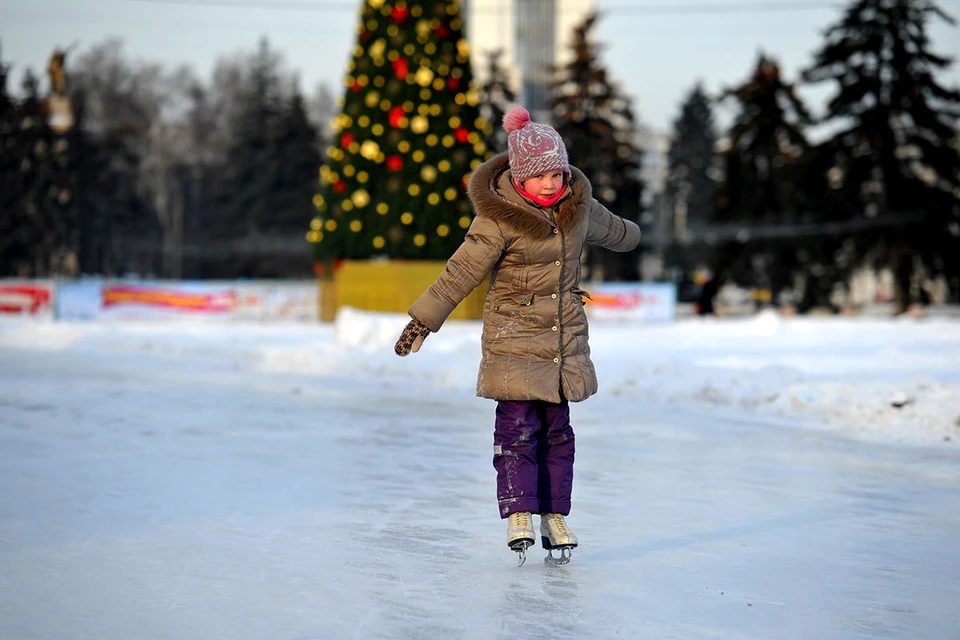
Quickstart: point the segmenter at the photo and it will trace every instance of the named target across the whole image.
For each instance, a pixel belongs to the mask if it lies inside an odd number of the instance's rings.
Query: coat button
[[[555,234],[559,233],[559,231],[556,227],[555,229],[554,227],[553,232]]]
[[[558,326],[554,325],[552,328],[552,329],[554,332],[558,331]]]
[[[554,358],[554,363],[559,363],[559,358]]]
[[[557,294],[555,293],[550,296],[554,299],[558,298],[557,297]]]
[[[557,260],[559,261],[556,261],[555,263],[557,266],[561,265],[561,261]]]

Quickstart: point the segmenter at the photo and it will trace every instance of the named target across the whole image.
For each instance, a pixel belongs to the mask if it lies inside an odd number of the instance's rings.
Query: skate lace
[[[532,528],[530,514],[526,512],[519,512],[514,514],[514,526],[518,529],[523,529]]]
[[[554,529],[554,533],[558,535],[565,535],[569,534],[569,531],[562,516],[557,514],[549,515],[550,526]]]

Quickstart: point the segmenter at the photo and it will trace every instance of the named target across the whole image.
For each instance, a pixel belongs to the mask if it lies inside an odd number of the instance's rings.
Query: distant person
[[[719,290],[718,280],[709,269],[704,268],[698,271],[694,277],[694,281],[697,286],[696,291],[696,300],[695,307],[697,315],[715,315],[716,311],[714,302]]]
[[[636,248],[640,238],[639,226],[613,214],[593,198],[591,183],[578,169],[569,165],[567,151],[559,134],[550,126],[531,121],[527,110],[516,106],[502,118],[508,137],[508,150],[475,169],[467,187],[476,215],[463,241],[433,285],[409,308],[409,321],[394,349],[401,357],[417,351],[428,333],[438,331],[451,312],[489,273],[490,281],[483,314],[482,353],[476,395],[497,400],[493,464],[497,473],[497,494],[500,517],[508,520],[507,543],[524,562],[526,549],[536,542],[532,514],[540,514],[541,539],[553,562],[567,563],[579,540],[567,527],[564,518],[570,512],[575,447],[568,402],[582,401],[597,391],[597,379],[588,344],[588,324],[579,283],[580,255],[585,243],[623,252]],[[560,557],[554,559],[552,549],[559,549]]]

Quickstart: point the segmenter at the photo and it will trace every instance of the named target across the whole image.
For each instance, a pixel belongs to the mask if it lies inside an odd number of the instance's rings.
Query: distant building
[[[667,170],[668,155],[670,144],[670,138],[668,134],[654,130],[648,126],[641,123],[637,127],[637,136],[636,141],[643,153],[641,163],[640,173],[644,184],[643,207],[645,211],[651,214],[656,211],[664,186]]]
[[[574,28],[595,9],[595,0],[461,0],[462,13],[465,17],[467,36],[471,46],[474,75],[479,84],[486,81],[487,65],[490,52],[503,49],[502,62],[521,105],[528,109],[534,119],[551,120],[547,106],[549,99],[550,67],[566,64],[572,57],[571,48]]]

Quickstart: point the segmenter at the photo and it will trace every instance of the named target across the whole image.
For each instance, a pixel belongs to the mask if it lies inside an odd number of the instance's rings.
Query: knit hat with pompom
[[[508,135],[508,157],[513,179],[519,184],[531,177],[551,171],[563,171],[567,179],[570,175],[567,151],[561,137],[555,129],[548,125],[533,122],[527,110],[521,107],[514,107],[503,116],[503,126]]]

